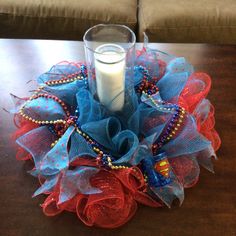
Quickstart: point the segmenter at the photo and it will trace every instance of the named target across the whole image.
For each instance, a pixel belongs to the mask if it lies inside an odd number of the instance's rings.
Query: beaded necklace
[[[121,165],[116,165],[111,162],[117,160],[111,155],[103,150],[105,149],[88,135],[82,131],[78,123],[78,116],[71,116],[67,106],[63,101],[54,95],[51,95],[46,93],[42,93],[43,89],[47,86],[55,86],[73,82],[77,80],[87,80],[86,67],[82,64],[80,72],[71,74],[61,79],[57,80],[53,80],[47,81],[45,86],[39,87],[35,92],[21,108],[20,107],[19,113],[23,118],[37,124],[42,125],[48,125],[50,130],[60,138],[50,145],[53,147],[56,144],[67,128],[71,125],[75,126],[76,130],[86,141],[91,147],[93,151],[97,154],[96,160],[98,165],[109,168],[114,169],[118,169],[129,168],[129,164]],[[161,101],[156,102],[153,98],[152,95],[159,91],[156,85],[155,86],[156,81],[153,81],[147,70],[143,66],[138,66],[138,68],[143,75],[143,78],[140,84],[135,87],[135,88],[138,93],[142,93],[148,97],[155,107],[156,106],[159,110],[168,111],[175,111],[172,118],[164,132],[158,139],[152,146],[152,150],[154,155],[156,155],[159,149],[173,137],[179,129],[183,120],[185,112],[186,113],[185,109],[175,104],[172,104]],[[34,119],[24,113],[24,109],[28,101],[42,97],[49,99],[52,99],[61,105],[66,115],[66,120],[60,119],[52,121],[44,120],[43,121]]]

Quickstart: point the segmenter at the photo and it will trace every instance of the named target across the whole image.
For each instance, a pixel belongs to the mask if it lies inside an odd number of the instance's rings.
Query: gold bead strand
[[[83,79],[82,77],[78,75],[80,73],[76,73],[68,75],[68,77],[64,77],[64,78],[57,80],[53,80],[45,82],[46,85],[51,86],[61,85],[64,84],[74,82],[74,81]],[[73,77],[71,78],[67,78],[69,77]]]

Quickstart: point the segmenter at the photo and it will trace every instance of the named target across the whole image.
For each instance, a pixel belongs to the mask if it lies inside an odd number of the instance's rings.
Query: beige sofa
[[[96,24],[103,23],[109,23],[124,24],[130,27],[136,34],[139,41],[143,41],[143,32],[146,32],[151,42],[209,43],[236,44],[236,0],[169,0],[0,0],[0,38],[35,38],[81,40],[84,33],[88,28]]]

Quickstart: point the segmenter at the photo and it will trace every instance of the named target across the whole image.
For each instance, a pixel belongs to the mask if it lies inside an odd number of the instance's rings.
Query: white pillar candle
[[[125,91],[125,65],[126,67],[125,58],[125,50],[118,45],[114,44],[104,44],[96,48],[95,53],[95,70],[96,78],[97,94],[100,102],[105,106],[111,111],[118,111],[122,109],[124,104]]]

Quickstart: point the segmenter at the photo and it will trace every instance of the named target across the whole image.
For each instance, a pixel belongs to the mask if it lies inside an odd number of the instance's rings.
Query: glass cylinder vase
[[[100,24],[91,28],[85,33],[84,38],[85,53],[88,75],[88,79],[89,89],[93,96],[94,96],[108,109],[114,112],[122,110],[125,102],[125,96],[128,90],[133,88],[133,78],[135,54],[135,44],[136,38],[134,32],[129,28],[123,25],[107,24]]]

